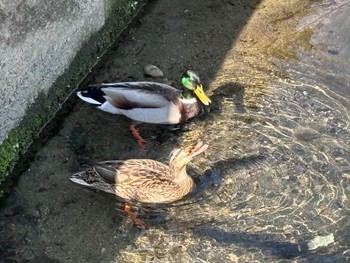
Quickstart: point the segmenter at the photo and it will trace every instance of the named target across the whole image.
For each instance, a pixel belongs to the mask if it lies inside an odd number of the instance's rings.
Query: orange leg
[[[129,128],[132,134],[136,140],[139,146],[141,151],[144,151],[145,150],[145,146],[146,140],[142,138],[142,137],[139,133],[135,127],[135,124],[133,123],[129,125]]]
[[[137,217],[137,216],[132,210],[131,205],[130,207],[127,203],[126,205],[125,203],[123,211],[127,214],[128,214],[131,219],[137,228],[144,229],[145,229],[145,225],[143,221]]]

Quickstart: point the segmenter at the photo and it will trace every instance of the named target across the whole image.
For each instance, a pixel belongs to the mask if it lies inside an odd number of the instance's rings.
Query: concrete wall
[[[118,0],[62,0],[58,1],[38,0],[1,0],[0,5],[0,183],[11,170],[15,162],[33,140],[46,122],[50,119],[61,103],[88,71],[95,62],[97,57],[106,49],[140,6],[142,1]],[[38,100],[39,95],[45,99]]]

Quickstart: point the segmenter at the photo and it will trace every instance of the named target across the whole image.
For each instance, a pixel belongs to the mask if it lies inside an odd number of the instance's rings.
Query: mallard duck
[[[186,173],[186,165],[190,162],[192,158],[203,152],[209,147],[200,141],[197,145],[186,150],[181,148],[174,149],[170,154],[169,159],[169,165],[150,159],[140,159],[118,160],[106,161],[100,162],[91,168],[85,171],[77,173],[69,177],[71,181],[83,186],[96,189],[113,194],[128,201],[133,201],[156,204],[173,202],[179,200],[193,190],[195,186],[193,179]]]
[[[208,106],[211,102],[210,98],[205,94],[199,77],[195,72],[188,70],[181,76],[181,82],[184,87],[183,92],[177,89],[165,84],[153,82],[126,82],[103,84],[91,85],[85,90],[77,92],[78,97],[104,111],[114,114],[120,114],[138,122],[158,124],[177,124],[186,122],[198,115],[201,111],[201,103]],[[145,142],[138,133],[135,128],[134,122],[129,128],[142,147]]]
[[[78,97],[104,111],[114,114],[121,114],[133,120],[141,122],[159,124],[176,124],[186,122],[200,113],[200,105],[197,100],[197,97],[204,105],[208,105],[212,102],[205,93],[199,78],[197,74],[192,71],[188,70],[181,76],[181,82],[185,88],[182,92],[177,89],[165,84],[153,82],[125,82],[93,85],[89,86],[86,90],[77,92]]]

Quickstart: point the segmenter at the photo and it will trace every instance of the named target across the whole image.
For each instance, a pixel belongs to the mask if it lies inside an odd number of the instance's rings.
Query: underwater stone
[[[144,69],[145,74],[153,77],[163,77],[163,73],[158,67],[154,65],[149,64],[145,66]]]
[[[299,129],[293,133],[296,138],[297,139],[301,141],[310,141],[320,137],[320,133],[312,129],[308,128],[301,128],[303,129]]]
[[[310,250],[314,250],[320,247],[323,247],[328,245],[334,242],[334,235],[332,234],[330,234],[326,236],[317,236],[313,239],[307,243],[309,251]]]

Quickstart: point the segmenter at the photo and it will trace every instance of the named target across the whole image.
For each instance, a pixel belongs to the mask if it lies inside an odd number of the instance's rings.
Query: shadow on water
[[[233,244],[242,247],[246,250],[256,250],[266,252],[281,260],[280,262],[290,262],[291,259],[297,259],[303,262],[335,262],[348,262],[350,252],[347,259],[337,256],[333,253],[318,251],[310,251],[308,247],[308,240],[281,241],[276,241],[276,235],[265,233],[260,234],[243,232],[232,232],[226,231],[217,227],[207,225],[204,227],[199,227],[194,230],[194,235],[200,239],[206,238],[213,239],[219,244],[225,246]]]
[[[245,87],[237,83],[231,82],[232,83],[227,83],[218,87],[216,91],[214,93],[212,97],[213,104],[214,110],[218,108],[222,108],[222,98],[233,98],[233,101],[235,109],[235,113],[239,114],[243,114],[247,112],[245,104],[244,105],[245,101],[244,97],[248,95],[246,94],[245,90]]]
[[[199,238],[203,238],[204,237],[214,239],[218,243],[224,245],[236,244],[237,245],[242,246],[249,250],[250,248],[268,251],[275,256],[280,258],[289,259],[293,258],[298,257],[308,252],[307,243],[305,242],[294,243],[288,242],[280,242],[273,240],[276,238],[274,235],[264,234],[247,233],[239,232],[228,232],[224,230],[213,227],[208,226],[204,227],[200,227],[194,230],[194,234]]]
[[[348,246],[350,239],[350,225],[348,219],[349,213],[339,223],[338,229],[335,233],[334,237],[339,246],[344,248],[343,255],[336,254],[334,251],[322,249],[314,250],[309,249],[310,239],[306,239],[304,238],[296,240],[282,241],[286,237],[276,237],[276,234],[268,233],[255,233],[227,231],[224,222],[207,224],[204,226],[200,226],[194,229],[193,233],[196,238],[202,239],[210,239],[215,240],[216,243],[225,246],[235,245],[243,248],[248,251],[257,249],[260,251],[266,252],[280,259],[280,262],[285,262],[282,260],[297,259],[302,261],[300,262],[337,262],[341,263],[349,262],[350,258],[350,253]]]

